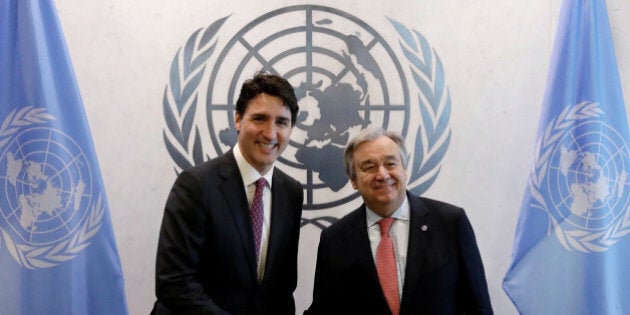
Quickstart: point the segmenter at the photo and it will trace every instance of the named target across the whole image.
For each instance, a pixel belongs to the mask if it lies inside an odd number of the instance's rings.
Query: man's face
[[[389,138],[384,135],[372,141],[365,142],[356,147],[353,156],[354,166],[356,173],[356,178],[351,181],[353,188],[357,189],[362,196],[367,207],[384,217],[391,215],[403,202],[406,194],[406,170],[403,166],[398,146]]]
[[[262,174],[267,173],[275,161],[285,149],[288,143],[292,129],[291,120],[291,113],[288,107],[284,106],[282,100],[278,97],[262,93],[250,100],[242,117],[237,113],[235,117],[235,126],[238,133],[238,139],[239,147],[245,159]]]

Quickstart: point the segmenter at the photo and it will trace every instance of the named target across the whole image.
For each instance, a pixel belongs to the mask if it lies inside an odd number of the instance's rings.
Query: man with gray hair
[[[364,204],[327,228],[321,234],[318,252],[312,304],[305,314],[309,315],[330,314],[493,314],[483,266],[472,227],[463,209],[446,203],[413,195],[406,189],[407,175],[407,154],[403,139],[396,133],[376,128],[366,128],[350,140],[344,152],[345,169],[352,185],[362,196]]]

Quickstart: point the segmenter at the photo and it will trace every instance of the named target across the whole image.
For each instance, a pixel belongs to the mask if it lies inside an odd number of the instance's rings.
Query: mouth
[[[394,188],[395,184],[394,182],[391,183],[383,184],[375,186],[373,188],[378,191],[388,191]]]
[[[271,150],[277,147],[278,143],[276,142],[267,143],[257,142],[257,145],[261,147],[263,149],[267,150]]]

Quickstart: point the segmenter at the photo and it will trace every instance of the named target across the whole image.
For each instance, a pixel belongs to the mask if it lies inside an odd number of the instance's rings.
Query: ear
[[[237,112],[235,115],[235,128],[238,134],[239,133],[240,133],[241,126],[240,125],[241,119],[242,119],[239,113]]]
[[[352,186],[356,191],[357,189],[356,180],[350,179],[350,181],[352,185]]]

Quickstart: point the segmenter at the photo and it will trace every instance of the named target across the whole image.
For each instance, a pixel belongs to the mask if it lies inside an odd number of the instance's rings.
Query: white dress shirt
[[[395,219],[390,229],[389,233],[393,243],[396,261],[398,280],[399,297],[402,298],[402,293],[405,276],[405,271],[407,255],[410,220],[410,209],[406,196],[401,206],[390,216]],[[381,238],[380,228],[377,222],[383,218],[366,207],[366,217],[368,232],[373,258],[376,265],[376,251]]]
[[[274,165],[266,174],[262,175],[244,159],[237,143],[234,147],[233,152],[242,178],[244,183],[249,207],[250,209],[255,194],[256,182],[260,177],[264,177],[268,184],[264,189],[263,196],[264,213],[261,240],[260,254],[257,272],[259,283],[262,279],[264,274],[268,245],[268,241],[270,229],[271,207],[271,190]]]

